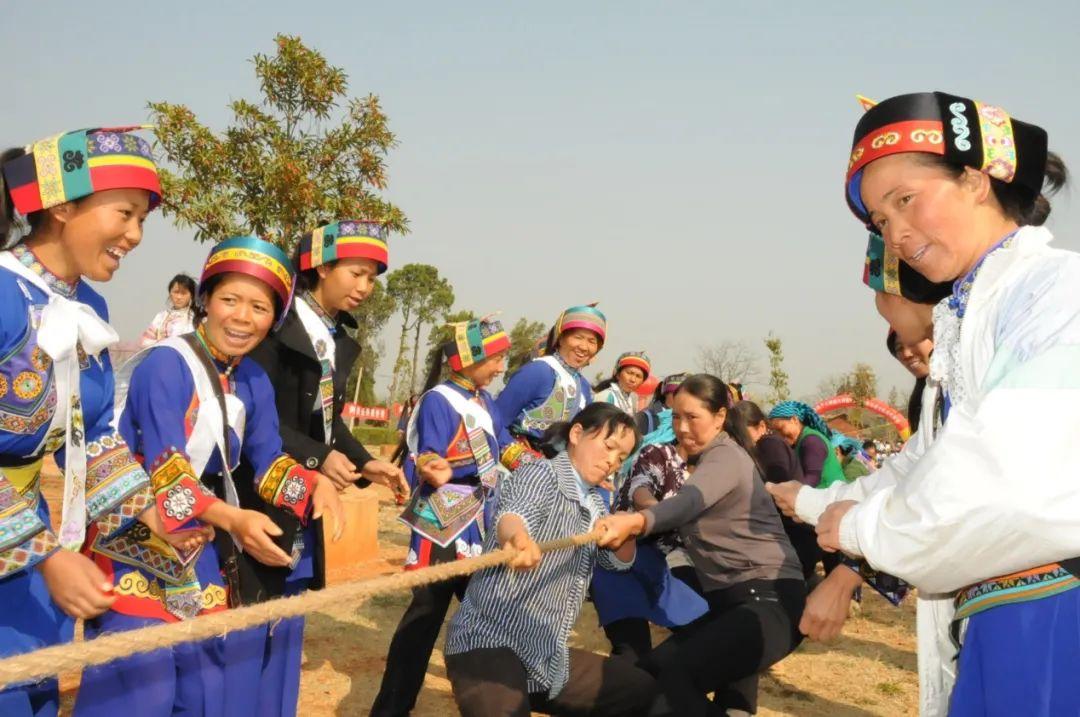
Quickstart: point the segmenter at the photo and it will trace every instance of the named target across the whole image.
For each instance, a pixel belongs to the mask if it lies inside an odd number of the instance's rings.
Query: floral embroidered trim
[[[187,458],[179,449],[170,446],[151,466],[150,476],[159,512],[166,528],[170,532],[176,531],[189,520],[198,516],[219,499],[204,491]]]
[[[527,446],[526,444],[520,441],[514,441],[504,449],[500,457],[500,461],[504,467],[511,471],[515,471],[521,466],[538,459],[542,458],[541,454]]]
[[[112,521],[107,520],[104,527],[111,526],[110,533],[126,525],[136,514],[130,514],[133,506],[122,507],[124,503],[137,494],[143,494],[139,501],[143,508],[147,507],[146,499],[150,494],[150,480],[143,468],[135,461],[121,436],[115,431],[87,444],[87,471],[86,494],[87,517],[91,521],[109,517],[107,513],[120,509]]]
[[[6,577],[14,573],[34,565],[50,555],[60,547],[55,535],[50,531],[38,520],[41,529],[24,542],[10,549],[0,552],[0,578]]]
[[[304,522],[307,517],[308,504],[317,478],[316,473],[300,466],[297,462],[287,455],[282,455],[276,459],[258,482],[257,490],[261,498],[267,503],[276,507],[290,509]]]

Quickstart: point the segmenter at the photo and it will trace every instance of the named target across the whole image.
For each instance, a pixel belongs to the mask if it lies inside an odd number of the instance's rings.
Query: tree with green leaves
[[[523,365],[528,359],[529,354],[532,349],[541,339],[545,337],[549,329],[549,325],[539,321],[531,321],[525,317],[520,317],[510,330],[509,335],[511,343],[511,354],[508,361],[507,376],[513,373]]]
[[[424,327],[446,315],[454,301],[454,292],[449,282],[440,276],[437,268],[427,264],[410,263],[390,273],[387,279],[387,292],[394,299],[402,317],[402,325],[389,400],[394,401],[416,389],[416,376],[421,334]],[[413,348],[411,365],[406,354],[410,332],[413,336]],[[407,389],[402,393],[401,388],[406,385],[403,379],[407,379]]]
[[[321,53],[304,45],[298,36],[277,35],[274,55],[256,54],[252,61],[261,96],[258,101],[238,99],[229,104],[234,120],[222,133],[213,133],[187,106],[160,101],[149,104],[164,162],[159,170],[163,187],[162,211],[181,228],[193,228],[198,241],[219,241],[239,234],[252,234],[271,240],[289,252],[301,234],[333,220],[347,218],[379,220],[395,232],[407,232],[407,220],[402,211],[376,194],[387,186],[386,156],[397,143],[376,95],[359,98],[348,98],[348,78],[343,69],[331,65]]]
[[[770,398],[774,404],[788,399],[790,395],[789,382],[789,377],[783,366],[784,357],[781,339],[771,333],[763,340],[769,353],[770,375],[769,381],[772,391]]]
[[[396,303],[386,290],[381,280],[376,280],[371,293],[352,314],[358,323],[355,339],[364,347],[359,359],[354,366],[348,382],[347,393],[349,397],[356,395],[356,380],[360,379],[359,402],[364,405],[373,405],[377,403],[374,390],[376,369],[378,364],[377,339],[378,335],[395,311]]]

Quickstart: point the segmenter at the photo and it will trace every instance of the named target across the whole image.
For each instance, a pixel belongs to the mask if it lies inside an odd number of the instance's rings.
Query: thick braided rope
[[[36,681],[49,676],[102,664],[118,659],[187,642],[198,641],[263,624],[312,612],[362,602],[374,596],[402,591],[471,574],[483,569],[508,563],[517,552],[512,549],[501,549],[475,557],[383,577],[346,583],[325,589],[210,614],[190,620],[150,626],[130,631],[110,633],[92,640],[53,646],[0,660],[0,687],[22,682]],[[542,553],[571,549],[596,542],[599,536],[595,531],[538,544]]]

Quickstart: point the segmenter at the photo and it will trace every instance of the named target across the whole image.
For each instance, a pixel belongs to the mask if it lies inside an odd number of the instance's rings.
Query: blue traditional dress
[[[261,366],[246,358],[228,363],[217,355],[212,359],[218,375],[208,376],[196,351],[211,351],[204,341],[192,344],[182,338],[170,338],[154,346],[135,359],[119,429],[149,470],[160,515],[170,531],[194,526],[207,508],[221,499],[236,505],[236,492],[230,475],[242,456],[256,469],[258,495],[271,504],[293,512],[305,522],[316,476],[282,452],[272,386]],[[85,671],[75,710],[76,715],[114,715],[137,703],[140,717],[166,716],[189,710],[200,715],[256,715],[259,700],[282,685],[261,679],[268,627],[263,626],[208,640],[142,654]],[[130,533],[120,539],[96,543],[98,565],[115,579],[117,600],[112,609],[86,625],[86,637],[166,622],[174,622],[229,608],[229,588],[223,575],[222,555],[216,544],[208,544],[191,555],[179,555],[155,537]],[[228,416],[229,453],[234,464],[226,469],[222,462],[223,423],[211,381],[221,382]],[[218,535],[219,544],[231,536]]]
[[[512,375],[496,401],[497,410],[512,435],[534,448],[536,442],[553,423],[571,420],[576,414],[593,400],[590,384],[578,370],[570,367],[559,355],[555,354],[535,359],[526,364]]]
[[[74,624],[52,601],[37,566],[65,543],[77,549],[84,531],[107,538],[123,531],[154,501],[145,471],[132,457],[124,441],[110,425],[113,417],[113,375],[108,353],[96,337],[116,339],[106,323],[108,316],[105,300],[83,281],[69,285],[47,271],[24,245],[18,245],[9,252],[0,253],[0,606],[0,658],[71,640]],[[50,510],[40,491],[40,472],[44,456],[53,451],[68,483],[83,496],[82,507],[62,517],[63,527],[73,530],[71,543],[51,529]],[[0,715],[56,715],[58,704],[57,680],[49,679],[32,685],[11,687],[0,692]],[[41,347],[39,333],[67,327],[80,340],[61,351],[51,346],[55,359]],[[79,501],[69,496],[64,504],[77,507]],[[61,371],[67,388],[61,391]],[[76,476],[84,470],[85,484]]]

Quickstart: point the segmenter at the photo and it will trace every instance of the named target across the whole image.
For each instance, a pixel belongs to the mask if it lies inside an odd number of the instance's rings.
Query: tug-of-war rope
[[[513,548],[504,548],[480,556],[387,576],[350,582],[320,590],[205,615],[189,620],[106,634],[92,640],[57,645],[0,660],[0,688],[16,683],[36,681],[49,676],[103,664],[132,655],[224,635],[230,632],[348,604],[360,603],[374,596],[402,591],[471,574],[483,569],[508,563],[518,553]],[[542,553],[571,549],[597,542],[600,534],[594,531],[538,544]]]

